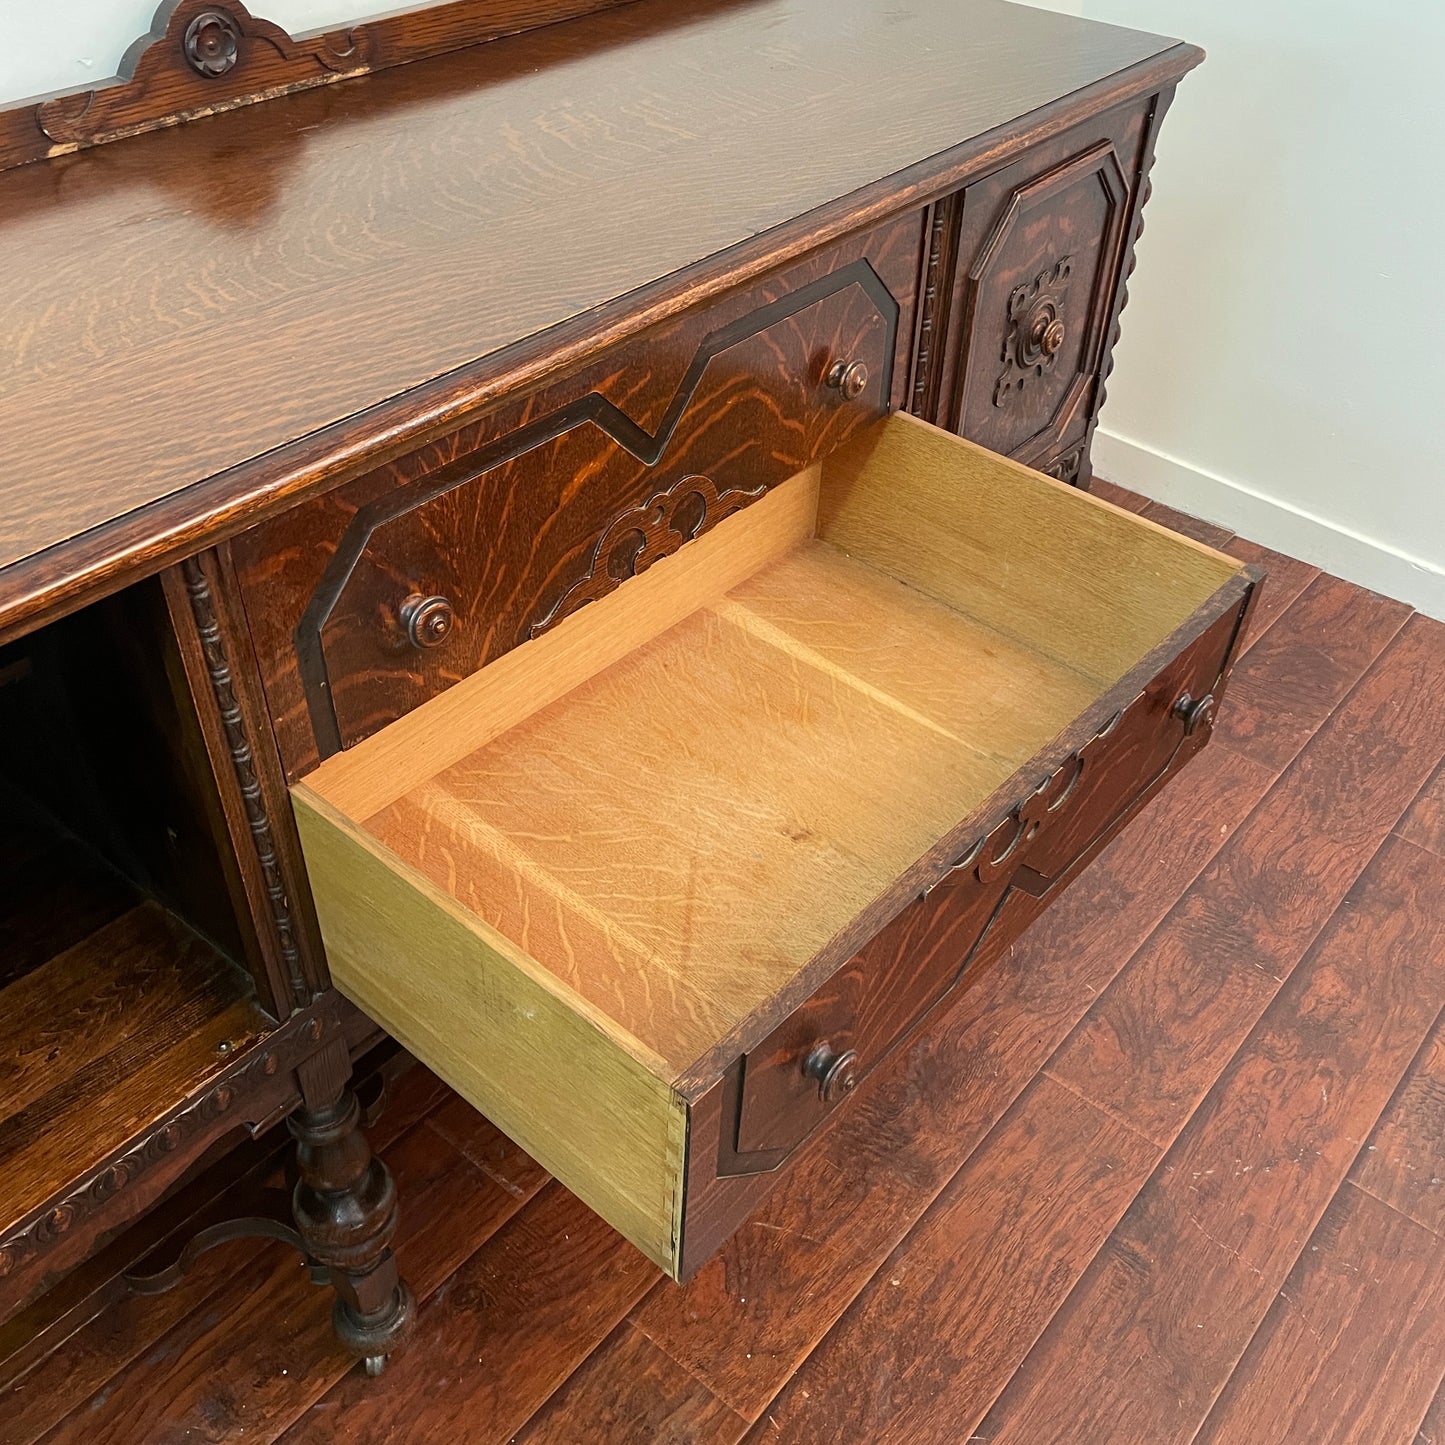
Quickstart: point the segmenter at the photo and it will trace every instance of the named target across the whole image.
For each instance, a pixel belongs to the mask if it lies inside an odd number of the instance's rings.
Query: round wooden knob
[[[1051,356],[1057,353],[1063,345],[1066,338],[1066,329],[1063,321],[1057,318],[1045,329],[1041,342],[1041,348],[1045,354]]]
[[[869,380],[869,371],[866,363],[859,361],[848,362],[840,361],[832,366],[827,375],[827,384],[841,392],[844,399],[851,402],[857,399],[867,387]]]
[[[400,611],[400,619],[410,644],[419,649],[437,648],[448,639],[454,629],[455,617],[452,605],[446,597],[438,595],[428,596],[413,594],[403,601]]]
[[[1199,730],[1209,731],[1214,724],[1215,701],[1212,693],[1196,700],[1187,692],[1177,700],[1172,709],[1172,715],[1181,720],[1184,725],[1184,733],[1187,738]]]
[[[811,1051],[804,1062],[804,1073],[818,1081],[821,1100],[827,1105],[851,1092],[857,1085],[857,1051],[852,1048],[838,1053],[826,1042],[821,1042]]]

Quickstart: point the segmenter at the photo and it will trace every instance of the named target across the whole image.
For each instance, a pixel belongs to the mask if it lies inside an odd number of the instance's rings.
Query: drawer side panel
[[[675,1275],[686,1127],[685,1109],[673,1090],[649,1069],[634,1041],[613,1037],[580,1000],[567,1000],[495,944],[445,896],[417,877],[304,786],[293,790],[297,821],[333,979],[336,986],[663,1269]]]

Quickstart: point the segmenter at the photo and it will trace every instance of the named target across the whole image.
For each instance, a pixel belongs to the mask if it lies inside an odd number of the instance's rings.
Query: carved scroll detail
[[[1072,271],[1071,257],[1065,255],[1051,267],[1039,273],[1031,283],[1019,285],[1011,292],[1008,305],[1008,326],[1001,352],[1004,369],[995,382],[993,401],[996,407],[1006,408],[1034,381],[1051,370],[1065,339],[1066,329],[1062,313]]]
[[[1040,468],[1045,475],[1070,485],[1077,485],[1081,469],[1085,458],[1086,444],[1082,442],[1058,456]]]
[[[955,208],[950,199],[934,203],[929,231],[928,251],[920,297],[912,392],[909,407],[914,414],[927,418],[934,380],[938,344],[945,321],[943,300],[948,276],[945,261],[949,250],[950,226],[955,216]]]
[[[242,709],[235,692],[234,681],[208,579],[196,557],[182,561],[181,570],[195,621],[203,655],[262,876],[271,917],[295,1005],[303,1008],[310,1000],[310,991],[302,970],[295,925],[275,845],[272,828]]]
[[[610,593],[622,582],[645,571],[655,563],[676,553],[686,542],[760,496],[767,488],[719,490],[709,478],[695,475],[682,478],[669,491],[658,493],[643,505],[620,514],[603,533],[592,554],[587,571],[562,596],[544,617],[532,624],[527,635],[536,637],[585,605]]]

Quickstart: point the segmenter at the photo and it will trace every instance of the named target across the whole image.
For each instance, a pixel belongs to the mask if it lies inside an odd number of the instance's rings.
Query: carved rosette
[[[682,478],[669,490],[656,495],[643,505],[620,514],[604,532],[595,547],[586,571],[543,617],[531,625],[527,636],[537,637],[591,601],[600,600],[627,579],[639,575],[659,561],[676,553],[685,543],[765,493],[766,487],[721,492],[709,478],[695,475]]]
[[[1048,269],[1038,274],[1032,282],[1015,287],[1008,302],[1008,327],[1001,351],[1004,369],[996,381],[993,397],[995,407],[1006,408],[1035,380],[1044,376],[1052,367],[1067,337],[1063,308],[1072,271],[1071,257],[1065,256]]]

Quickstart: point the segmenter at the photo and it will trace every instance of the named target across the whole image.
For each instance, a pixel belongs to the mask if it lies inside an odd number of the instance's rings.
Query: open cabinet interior
[[[10,1227],[194,1089],[274,1026],[253,981],[219,804],[180,671],[159,582],[140,585],[0,649],[0,1147],[0,1225]]]

